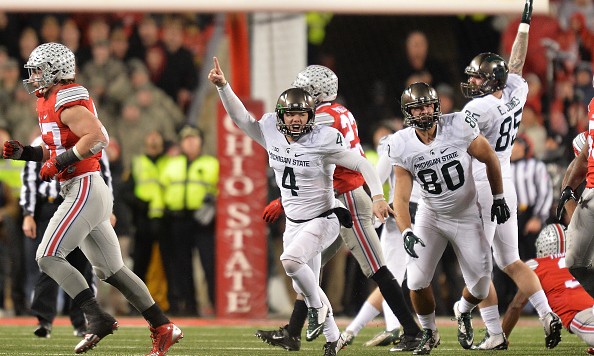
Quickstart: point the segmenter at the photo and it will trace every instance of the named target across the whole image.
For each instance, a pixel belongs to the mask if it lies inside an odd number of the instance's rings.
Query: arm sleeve
[[[370,190],[372,196],[383,194],[383,190],[382,185],[375,169],[371,163],[367,159],[355,152],[349,151],[340,151],[326,157],[326,162],[338,165],[360,172],[363,176]]]
[[[389,178],[393,168],[390,160],[387,154],[380,154],[380,156],[376,167],[379,178],[381,182],[386,182]]]
[[[221,88],[216,87],[224,107],[227,112],[236,125],[246,133],[251,138],[261,145],[265,147],[265,142],[262,130],[257,120],[253,118],[243,104],[230,87],[230,83]]]

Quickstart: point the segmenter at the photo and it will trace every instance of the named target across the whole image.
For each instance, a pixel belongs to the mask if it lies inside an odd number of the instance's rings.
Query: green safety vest
[[[204,199],[207,195],[216,196],[219,177],[219,162],[215,157],[206,155],[200,156],[188,165],[186,156],[180,155],[175,157],[169,158],[161,174],[161,179],[164,189],[164,195],[165,207],[171,211],[194,210],[201,208]]]
[[[374,150],[365,150],[365,155],[369,162],[376,166],[379,160],[379,156],[377,152]],[[389,193],[390,195],[390,185],[388,181],[386,181],[383,185],[383,190],[384,196],[388,202],[390,198]]]
[[[166,164],[167,160],[166,156],[159,157],[155,162],[145,155],[139,155],[132,158],[132,174],[135,184],[134,192],[136,197],[141,200],[149,203],[148,218],[159,218],[163,217],[164,209],[163,188],[160,181],[160,174]]]
[[[13,197],[18,198],[20,196],[20,192],[22,184],[21,176],[21,172],[26,164],[26,161],[6,159],[4,160],[0,160],[0,180],[6,183],[10,188]]]

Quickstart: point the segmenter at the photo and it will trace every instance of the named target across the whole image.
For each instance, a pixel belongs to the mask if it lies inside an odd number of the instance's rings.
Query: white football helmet
[[[314,98],[316,105],[326,102],[335,100],[338,92],[338,78],[334,72],[325,66],[317,65],[310,65],[300,72],[292,84],[292,87],[297,88],[301,88],[305,90]]]
[[[28,60],[24,67],[29,70],[29,78],[22,81],[29,94],[39,91],[43,92],[53,85],[64,79],[74,79],[75,75],[75,58],[74,54],[70,49],[63,45],[58,43],[45,43],[35,48],[30,55]]]
[[[551,255],[564,253],[566,249],[566,242],[565,227],[557,223],[553,223],[545,226],[541,231],[535,242],[536,250],[536,254],[538,258],[545,257]]]
[[[573,148],[575,156],[577,157],[580,153],[583,147],[586,143],[586,131],[584,131],[577,135],[574,139],[572,143]]]

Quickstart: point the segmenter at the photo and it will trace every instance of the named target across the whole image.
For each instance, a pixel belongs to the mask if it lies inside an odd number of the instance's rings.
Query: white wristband
[[[407,228],[402,232],[402,236],[404,236],[409,232],[413,233],[412,232],[412,229],[411,228]]]
[[[530,25],[526,23],[520,23],[518,28],[518,32],[528,33]]]
[[[373,199],[373,203],[379,202],[382,201],[386,201],[386,199],[384,197],[380,197],[382,198]]]
[[[493,195],[493,200],[501,199],[504,198],[504,193],[500,193],[502,194],[497,194]]]
[[[79,160],[83,160],[84,158],[78,151],[76,147],[77,146],[73,146],[73,152],[75,155]]]

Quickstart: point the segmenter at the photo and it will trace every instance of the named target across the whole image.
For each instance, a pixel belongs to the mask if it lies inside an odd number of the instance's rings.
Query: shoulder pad
[[[526,261],[526,264],[533,270],[534,270],[538,267],[539,263],[534,259],[533,259]]]
[[[322,113],[316,113],[315,118],[314,120],[316,125],[320,125],[331,126],[334,124],[334,117],[328,113],[324,112],[320,112]]]
[[[81,86],[73,86],[73,87],[62,89],[57,92],[56,97],[56,102],[54,108],[56,112],[63,106],[71,102],[82,100],[89,100],[89,94],[87,89]]]

